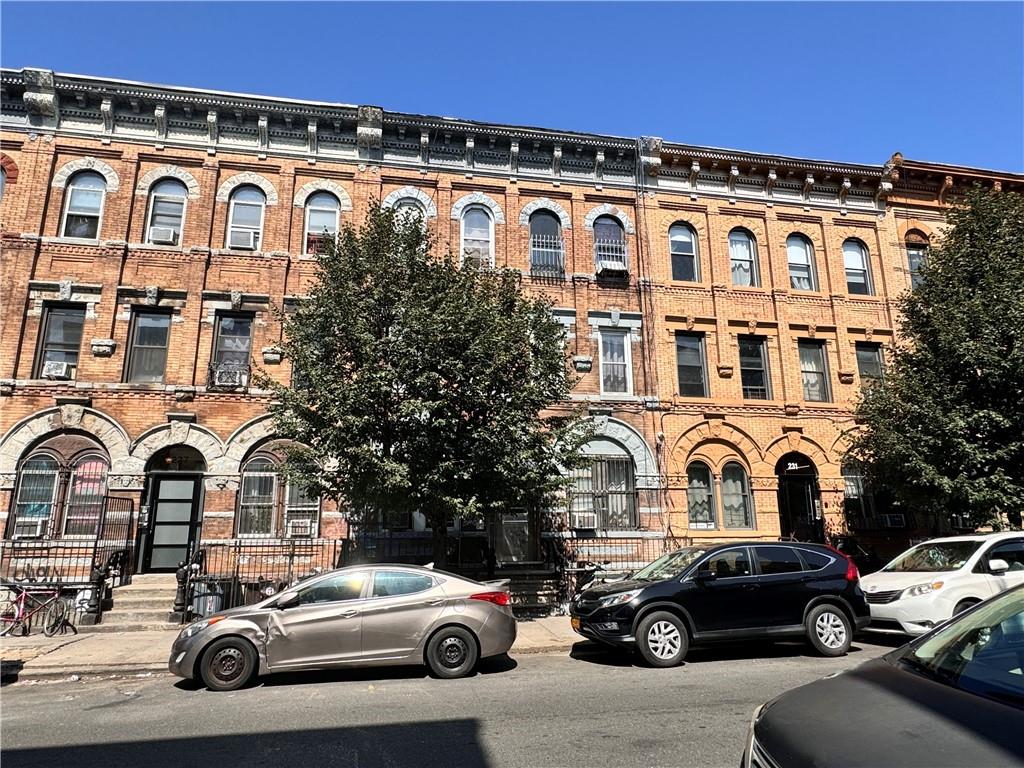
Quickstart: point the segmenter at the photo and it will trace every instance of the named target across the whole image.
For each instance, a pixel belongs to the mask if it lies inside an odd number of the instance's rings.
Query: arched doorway
[[[779,482],[778,495],[778,504],[780,516],[780,531],[783,538],[791,537],[803,541],[825,543],[824,526],[817,470],[812,460],[802,453],[793,452],[783,455],[775,467]]]
[[[146,488],[139,528],[139,550],[142,554],[141,572],[173,572],[181,561],[186,561],[194,550],[202,520],[203,477],[206,470],[206,463],[200,451],[186,445],[174,445],[162,449],[153,455],[146,466]]]

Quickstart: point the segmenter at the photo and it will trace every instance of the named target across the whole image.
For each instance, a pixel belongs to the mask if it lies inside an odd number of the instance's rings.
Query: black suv
[[[816,650],[826,656],[842,656],[849,648],[854,631],[867,626],[870,616],[854,562],[832,548],[813,544],[748,542],[705,547],[693,546],[668,553],[631,576],[628,580],[591,586],[574,597],[571,605],[572,629],[588,638],[616,646],[635,648],[652,666],[667,667],[682,663],[690,644],[737,639],[807,637]]]

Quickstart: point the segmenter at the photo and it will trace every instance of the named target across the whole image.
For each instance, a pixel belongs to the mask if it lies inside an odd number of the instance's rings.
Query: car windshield
[[[662,556],[634,574],[632,578],[637,580],[654,581],[676,577],[705,553],[706,549],[689,547],[669,553]]]
[[[889,572],[935,572],[952,571],[960,569],[981,545],[982,541],[948,541],[946,542],[928,542],[911,548],[886,565],[882,570]]]
[[[1024,709],[1024,590],[1018,589],[994,598],[968,614],[951,622],[931,636],[909,647],[901,661],[920,673],[956,688]]]

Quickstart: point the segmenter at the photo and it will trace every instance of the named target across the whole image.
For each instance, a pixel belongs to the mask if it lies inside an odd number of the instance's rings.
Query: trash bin
[[[224,604],[224,586],[215,580],[210,582],[196,582],[192,605],[192,615],[199,617],[203,617],[211,615],[222,609]]]

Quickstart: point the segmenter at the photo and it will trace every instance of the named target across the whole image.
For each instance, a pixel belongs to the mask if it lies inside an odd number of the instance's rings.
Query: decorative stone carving
[[[169,432],[171,444],[181,444],[187,441],[191,425],[189,422],[181,420],[174,420],[169,422]]]
[[[140,490],[144,487],[145,481],[145,474],[117,474],[119,475],[108,474],[107,479],[108,487],[127,490]]]
[[[428,130],[422,129],[420,136],[420,161],[425,165],[429,163],[429,156],[430,134]]]
[[[16,472],[18,462],[28,448],[41,438],[64,427],[73,427],[93,436],[104,446],[111,460],[113,472],[134,471],[136,466],[130,456],[130,445],[124,429],[109,416],[82,403],[62,403],[58,406],[41,410],[15,424],[0,440],[0,474]],[[141,472],[144,465],[138,465],[137,469]]]
[[[591,356],[581,355],[573,356],[573,364],[576,371],[582,373],[590,373],[593,367],[593,359]]]
[[[38,118],[48,118],[57,119],[59,111],[59,104],[55,90],[54,74],[51,70],[31,69],[26,68],[23,72],[23,80],[26,86],[23,96],[23,102],[29,115]]]
[[[482,205],[490,210],[496,224],[505,224],[505,219],[501,208],[497,202],[487,195],[481,192],[472,192],[461,197],[452,205],[451,220],[457,220],[461,219],[464,209],[471,205]]]
[[[266,150],[269,146],[269,133],[268,129],[269,123],[269,116],[262,114],[258,116],[257,125],[258,142],[260,148]]]
[[[514,175],[518,173],[519,158],[520,145],[518,139],[512,139],[510,147],[510,169],[512,174]]]
[[[176,387],[174,391],[175,402],[189,402],[193,401],[195,394],[195,387]]]
[[[792,403],[788,403],[784,405],[784,412],[786,416],[795,416],[799,414],[800,410],[800,405]]]
[[[15,381],[11,379],[0,380],[0,396],[12,396],[14,392],[16,385]]]
[[[605,437],[621,445],[633,458],[636,475],[636,485],[638,489],[659,488],[660,478],[654,455],[641,435],[625,423],[611,417],[609,411],[592,409],[590,414],[594,424],[594,437]]]
[[[941,185],[938,191],[938,201],[940,205],[945,204],[946,195],[953,189],[953,177],[950,175],[945,176]]]
[[[635,231],[633,224],[628,215],[618,207],[608,203],[604,203],[590,210],[585,217],[585,225],[586,229],[593,231],[595,219],[603,215],[609,215],[617,219],[623,226],[626,233],[633,234]]]
[[[815,179],[811,173],[806,174],[802,190],[802,196],[805,201],[809,201],[810,199],[811,190],[815,183]]]
[[[230,293],[230,302],[232,310],[237,310],[241,308],[243,293],[239,290],[231,290]]]
[[[561,144],[555,144],[553,150],[552,171],[554,176],[560,176],[561,170],[562,148]]]
[[[307,150],[310,155],[316,155],[318,151],[318,121],[314,118],[309,118],[307,125]]]
[[[102,99],[100,106],[100,112],[104,128],[104,133],[109,134],[113,133],[114,121],[114,112],[112,100],[108,97]]]
[[[838,193],[840,205],[845,207],[848,194],[852,187],[852,183],[850,177],[844,177],[839,187]]]
[[[701,168],[699,161],[694,160],[691,164],[689,176],[689,184],[691,189],[696,189],[699,175]]]
[[[730,168],[727,179],[727,186],[728,190],[731,194],[735,194],[736,190],[736,183],[739,177],[740,173],[738,166],[734,164]]]
[[[112,339],[105,339],[93,338],[90,345],[92,354],[97,357],[108,357],[112,356],[116,347],[116,342]]]
[[[54,175],[51,186],[57,188],[64,188],[69,178],[75,173],[82,170],[93,170],[105,177],[107,187],[106,192],[111,193],[119,191],[119,177],[112,167],[104,161],[90,156],[70,161],[61,167]]]
[[[773,196],[773,192],[774,186],[777,180],[777,172],[775,168],[770,168],[767,174],[765,188],[766,196],[770,198]]]
[[[209,145],[216,146],[219,137],[218,114],[216,110],[212,109],[208,111],[207,118],[207,128]]]
[[[839,371],[838,374],[839,381],[844,384],[852,384],[854,381],[854,373],[851,371]]]
[[[140,178],[135,191],[136,196],[147,196],[153,184],[162,179],[170,177],[182,181],[186,186],[188,199],[193,200],[200,198],[200,185],[193,175],[181,167],[173,165],[162,165],[147,172]]]
[[[71,279],[63,279],[58,282],[58,301],[70,301],[72,296],[73,282]]]
[[[474,165],[474,156],[475,140],[473,135],[467,135],[465,141],[465,151],[464,160],[466,168],[472,168]]]
[[[661,156],[662,144],[662,139],[658,137],[653,137],[643,136],[640,141],[641,161],[644,173],[650,176],[656,176],[659,174],[662,162]]]
[[[165,104],[159,103],[154,108],[154,121],[157,137],[161,139],[165,139],[167,135],[167,109]]]
[[[145,287],[144,304],[153,306],[159,303],[160,288],[154,285]]]
[[[546,197],[534,200],[526,204],[522,209],[519,218],[519,223],[525,226],[529,225],[530,216],[538,210],[547,210],[555,214],[559,218],[562,228],[567,230],[572,228],[571,215],[556,201]]]
[[[73,428],[81,425],[85,410],[84,405],[70,404],[60,406],[61,421],[65,428]]]
[[[283,351],[277,347],[262,347],[262,357],[265,364],[276,365],[281,363],[283,356]]]
[[[261,175],[250,171],[245,171],[230,177],[221,184],[216,195],[216,202],[228,202],[231,194],[237,187],[245,185],[255,185],[264,192],[268,205],[276,205],[278,201],[278,194],[272,183]]]
[[[437,214],[437,208],[432,198],[425,191],[413,186],[405,186],[390,193],[384,198],[381,204],[383,208],[393,208],[402,200],[410,199],[415,201],[425,210],[425,215],[429,218],[436,218]]]
[[[340,210],[347,211],[353,210],[353,205],[350,197],[345,188],[333,181],[325,179],[316,179],[306,183],[296,191],[293,200],[293,206],[300,208],[304,207],[308,198],[316,192],[323,191],[331,193],[338,199]]]
[[[379,107],[363,105],[358,107],[357,114],[357,147],[361,158],[368,159],[378,159],[382,150],[383,122],[383,110]]]

